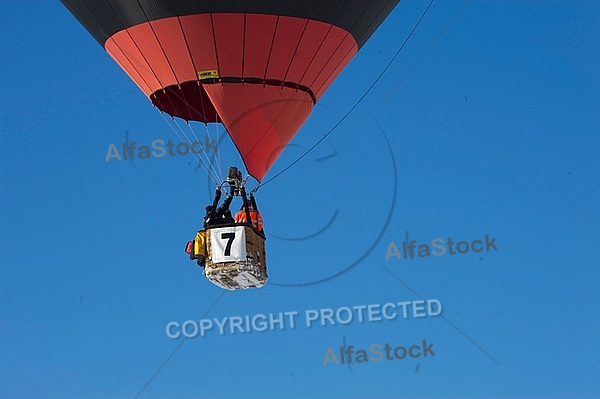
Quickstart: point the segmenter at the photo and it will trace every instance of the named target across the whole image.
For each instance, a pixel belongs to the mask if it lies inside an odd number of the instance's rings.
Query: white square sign
[[[212,228],[211,233],[212,263],[218,263],[244,261],[246,260],[246,239],[244,226],[231,226],[233,227]]]

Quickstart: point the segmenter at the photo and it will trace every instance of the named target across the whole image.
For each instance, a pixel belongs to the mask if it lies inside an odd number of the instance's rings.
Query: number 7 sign
[[[211,237],[212,261],[214,263],[232,262],[241,261],[246,261],[246,239],[244,226],[233,226],[231,227],[214,228],[210,230]]]

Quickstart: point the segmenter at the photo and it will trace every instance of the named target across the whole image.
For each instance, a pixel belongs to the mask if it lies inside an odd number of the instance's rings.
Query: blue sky
[[[600,395],[599,333],[600,315],[595,304],[599,279],[600,201],[600,92],[599,5],[589,1],[471,1],[411,71],[413,65],[464,3],[437,0],[403,51],[364,100],[334,132],[306,158],[257,192],[267,234],[269,284],[261,289],[226,293],[206,280],[182,250],[186,241],[192,239],[214,188],[190,156],[104,161],[110,144],[121,145],[126,139],[142,144],[178,138],[148,100],[62,5],[55,1],[6,1],[0,4],[0,70],[4,79],[0,110],[0,398],[136,398],[215,397],[249,397],[590,398]],[[326,133],[370,86],[397,50],[425,7],[427,2],[403,0],[317,104],[314,113],[266,177],[274,176]],[[306,326],[306,311],[420,300],[439,299],[443,316]],[[169,322],[198,321],[210,309],[208,320],[298,311],[295,328],[220,335],[216,329],[203,337],[170,339],[164,330]],[[338,354],[341,345],[367,350],[371,344],[409,347],[427,340],[436,356],[346,364],[324,363],[328,347]],[[387,256],[392,241],[401,250],[405,240],[427,245],[437,238],[483,243],[487,234],[498,250],[407,259]],[[221,153],[224,167],[237,158],[225,138]],[[320,230],[334,217],[332,224],[319,235],[299,240]],[[152,380],[153,376],[179,345],[183,344]],[[193,127],[204,136],[204,126]]]

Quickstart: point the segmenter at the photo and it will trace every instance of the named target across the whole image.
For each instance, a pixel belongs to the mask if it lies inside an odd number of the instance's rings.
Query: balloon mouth
[[[158,90],[151,94],[149,97],[153,105],[157,107],[160,111],[168,114],[173,117],[178,117],[187,121],[196,121],[204,123],[217,122],[222,122],[220,117],[213,104],[209,98],[203,85],[223,83],[233,83],[268,86],[293,89],[307,93],[315,106],[317,99],[313,91],[307,86],[292,82],[273,79],[230,77],[224,77],[222,78],[209,78],[190,81],[179,84],[169,86]]]
[[[164,112],[174,117],[178,117],[187,121],[196,121],[204,123],[217,122],[223,122],[209,98],[201,83],[197,79],[179,84],[169,86],[156,91],[149,97],[153,105],[157,107],[160,111]]]

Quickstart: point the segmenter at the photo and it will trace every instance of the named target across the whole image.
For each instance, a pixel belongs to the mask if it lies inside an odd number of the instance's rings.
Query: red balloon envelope
[[[158,109],[174,117],[202,122],[222,122],[240,153],[249,173],[260,181],[309,116],[316,102],[400,0],[219,0],[215,1],[185,0],[61,0],[67,7],[147,96]]]

